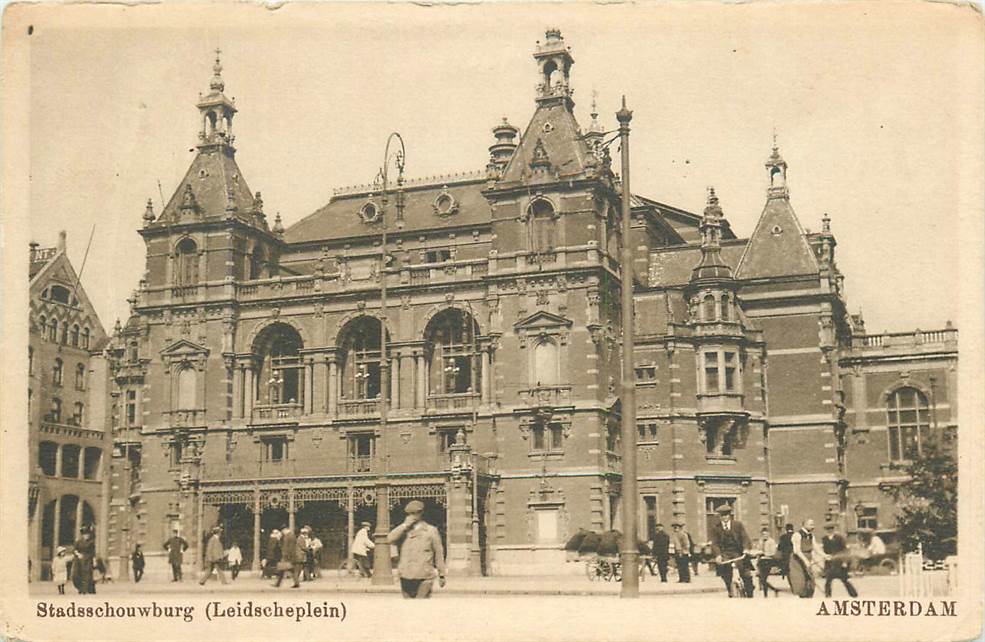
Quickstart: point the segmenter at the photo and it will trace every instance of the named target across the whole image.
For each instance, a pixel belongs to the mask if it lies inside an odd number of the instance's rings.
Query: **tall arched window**
[[[537,252],[551,252],[556,246],[556,226],[555,209],[550,202],[544,199],[537,199],[529,206],[529,213],[531,224],[531,250]]]
[[[532,354],[532,378],[531,385],[538,386],[550,386],[559,384],[559,354],[558,345],[550,338],[541,339],[534,347]]]
[[[86,369],[84,364],[80,363],[76,365],[75,376],[75,388],[80,391],[85,390],[86,374]]]
[[[83,426],[84,414],[84,404],[81,402],[75,402],[73,408],[72,425],[79,426]]]
[[[56,318],[51,318],[49,322],[48,332],[48,336],[49,340],[53,342],[57,342],[58,338],[58,322]]]
[[[381,328],[380,319],[364,316],[349,322],[343,330],[340,344],[342,349],[342,396],[352,400],[367,399],[374,399],[380,396],[382,391],[380,375],[380,350]]]
[[[90,345],[90,331],[88,327],[85,327],[82,332],[81,348],[85,349],[89,349]]]
[[[721,303],[721,321],[730,321],[731,303],[731,299],[727,294],[722,296]]]
[[[711,294],[706,294],[703,299],[703,309],[704,307],[703,316],[706,321],[716,320],[715,303],[715,297]]]
[[[71,340],[70,342],[72,347],[79,347],[80,331],[79,324],[72,325],[71,336]]]
[[[425,331],[426,352],[429,363],[429,394],[453,394],[475,392],[480,388],[477,344],[479,331],[477,323],[471,315],[458,309],[448,309],[435,316],[429,323]]]
[[[61,345],[67,345],[69,340],[69,326],[67,322],[64,322],[61,329],[60,340]]]
[[[197,373],[193,366],[185,366],[179,370],[177,378],[177,409],[182,410],[188,410],[197,408]]]
[[[195,285],[198,281],[198,253],[196,243],[190,238],[186,238],[177,244],[176,253],[176,260],[175,281],[177,285]]]
[[[262,273],[264,262],[264,255],[262,246],[256,246],[253,250],[249,257],[249,279],[253,280],[263,278]]]
[[[40,331],[42,338],[44,337],[47,331],[47,317],[43,314],[39,316],[38,323],[37,327]]]
[[[911,387],[902,387],[893,392],[888,399],[888,421],[889,451],[891,461],[913,460],[920,455],[923,441],[929,436],[930,421],[927,398],[921,391]]]
[[[42,470],[43,474],[47,476],[57,476],[57,452],[59,447],[57,443],[49,441],[42,441],[39,445],[39,459],[38,464]]]
[[[64,370],[64,366],[63,362],[61,358],[56,358],[54,362],[54,366],[52,372],[52,381],[54,385],[59,386],[63,385]]]
[[[56,397],[51,400],[51,409],[48,420],[53,423],[61,423],[62,419],[62,400]]]
[[[303,346],[301,338],[297,331],[287,324],[277,323],[265,329],[254,343],[254,352],[259,355],[260,367],[258,378],[259,403],[280,404],[299,404],[303,402],[303,366],[299,351]]]

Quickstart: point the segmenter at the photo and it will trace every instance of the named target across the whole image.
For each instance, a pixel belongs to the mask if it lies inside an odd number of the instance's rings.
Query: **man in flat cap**
[[[726,504],[716,509],[721,521],[711,529],[710,537],[712,550],[717,566],[717,572],[724,582],[731,598],[733,594],[732,584],[733,574],[733,564],[728,560],[734,560],[743,556],[745,551],[752,549],[752,543],[742,523],[733,518],[733,510],[730,505]],[[746,557],[735,563],[740,572],[744,590],[744,597],[752,598],[754,594],[752,565]]]
[[[440,587],[444,587],[446,570],[443,546],[437,529],[423,520],[424,504],[414,499],[405,506],[406,517],[403,523],[396,527],[388,534],[387,541],[391,544],[400,546],[398,570],[400,577],[403,598],[430,598],[434,578],[437,574]]]

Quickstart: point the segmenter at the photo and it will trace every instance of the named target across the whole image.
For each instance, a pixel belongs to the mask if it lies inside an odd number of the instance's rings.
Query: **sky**
[[[981,23],[971,10],[944,5],[853,4],[820,6],[755,4],[619,5],[285,6],[274,11],[248,5],[63,7],[35,14],[29,44],[30,236],[43,245],[54,245],[59,229],[67,230],[70,259],[79,270],[91,230],[95,231],[81,280],[107,329],[129,313],[126,301],[144,271],[144,245],[137,232],[148,197],[159,214],[192,160],[199,123],[195,102],[208,89],[215,48],[221,46],[226,95],[236,99],[236,158],[250,189],[262,192],[267,215],[280,212],[287,226],[327,203],[335,187],[372,181],[381,162],[388,133],[399,130],[406,142],[408,177],[484,169],[494,126],[504,116],[522,130],[533,112],[536,69],[531,53],[547,27],[559,27],[575,59],[572,75],[578,121],[586,128],[594,91],[603,126],[612,130],[622,94],[634,113],[631,139],[633,192],[696,212],[703,210],[707,186],[714,186],[733,229],[741,238],[750,235],[765,203],[766,169],[774,131],[786,162],[792,204],[803,226],[817,231],[825,211],[831,217],[840,269],[845,273],[850,312],[864,311],[869,332],[936,328],[960,319],[960,218],[981,217],[980,204],[957,196],[972,183],[981,185]]]

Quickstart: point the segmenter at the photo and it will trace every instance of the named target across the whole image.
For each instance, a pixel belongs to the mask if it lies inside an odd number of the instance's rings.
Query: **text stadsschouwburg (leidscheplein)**
[[[142,605],[116,605],[107,601],[100,604],[80,603],[73,601],[66,604],[58,604],[51,602],[37,602],[36,617],[48,619],[175,619],[185,622],[194,622],[197,607],[190,605],[162,605],[155,601]],[[264,603],[249,600],[232,602],[209,601],[204,609],[206,620],[263,618],[274,619],[291,619],[297,622],[310,619],[330,619],[345,620],[347,610],[344,602],[331,603],[324,601],[318,603],[310,601],[286,604],[276,601]]]

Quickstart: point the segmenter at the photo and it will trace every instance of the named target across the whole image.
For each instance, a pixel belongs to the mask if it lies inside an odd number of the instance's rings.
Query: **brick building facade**
[[[95,525],[100,554],[106,556],[110,450],[112,446],[109,419],[106,414],[110,380],[103,351],[107,337],[66,253],[66,239],[63,231],[57,246],[46,248],[31,244],[29,273],[28,426],[30,455],[29,480],[29,517],[28,556],[31,561],[31,579],[50,578],[50,563],[58,545],[70,548],[78,538],[82,525]]]
[[[138,541],[152,558],[173,526],[182,529],[195,547],[204,529],[220,521],[256,565],[269,529],[310,523],[326,544],[326,565],[337,564],[358,520],[375,520],[378,479],[385,472],[393,520],[409,498],[425,500],[427,517],[446,537],[450,569],[503,573],[552,572],[563,568],[563,541],[580,526],[602,531],[616,524],[621,475],[619,432],[620,247],[626,241],[634,248],[641,536],[658,522],[686,521],[697,541],[706,538],[706,519],[720,503],[732,503],[751,529],[809,516],[892,527],[892,507],[877,487],[899,480],[893,470],[934,426],[954,426],[956,331],[871,336],[848,314],[828,221],[817,235],[803,231],[790,203],[784,162],[775,148],[767,163],[768,194],[761,220],[749,239],[736,239],[713,192],[702,216],[634,195],[631,239],[620,238],[618,185],[595,113],[584,131],[575,120],[569,82],[573,59],[559,32],[551,30],[533,52],[539,81],[532,118],[523,133],[505,121],[495,127],[486,171],[393,184],[386,193],[372,185],[337,190],[327,205],[288,228],[267,218],[260,192],[252,192],[236,164],[232,122],[238,109],[225,95],[218,58],[209,93],[198,102],[201,124],[196,158],[160,215],[148,203],[140,232],[146,244],[147,270],[131,303],[132,316],[112,337],[115,450],[108,547],[122,555]],[[382,218],[387,226],[386,260],[381,262]],[[381,319],[386,328],[386,360],[381,364]],[[388,304],[382,314],[381,285],[385,281]]]

